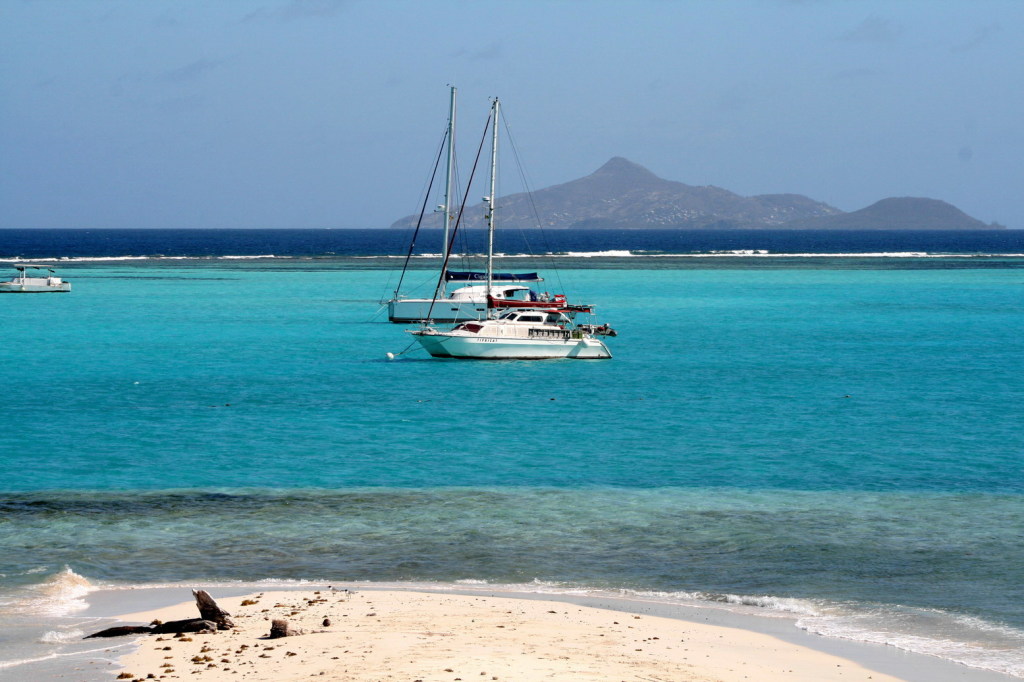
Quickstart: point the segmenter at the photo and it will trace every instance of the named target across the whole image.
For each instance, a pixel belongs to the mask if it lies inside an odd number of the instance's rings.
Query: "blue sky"
[[[978,219],[1024,229],[1024,2],[1016,0],[842,1],[835,0],[672,1],[240,0],[0,0],[0,227],[161,228],[379,228],[416,211],[447,116],[447,83],[458,85],[463,165],[468,168],[468,148],[482,127],[490,97],[498,95],[534,189],[590,174],[613,156],[623,156],[668,179],[725,188],[743,195],[793,192],[852,211],[891,195],[945,199]]]

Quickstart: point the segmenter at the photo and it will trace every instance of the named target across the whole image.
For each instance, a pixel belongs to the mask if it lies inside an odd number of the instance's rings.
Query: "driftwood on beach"
[[[234,627],[234,623],[230,618],[230,614],[219,607],[206,590],[192,590],[201,617],[167,622],[163,623],[156,622],[149,626],[116,626],[86,636],[85,639],[114,637],[138,634],[154,634],[214,632],[218,630],[227,630]]]
[[[230,614],[219,607],[209,593],[204,590],[193,590],[193,594],[202,619],[216,623],[217,629],[224,630],[231,629],[234,625],[230,618]]]
[[[144,634],[153,632],[153,628],[149,626],[116,626],[85,636],[84,639],[93,638],[102,638],[124,636],[136,634]]]
[[[215,622],[201,618],[192,618],[158,624],[151,628],[152,634],[166,634],[214,632],[220,629]]]

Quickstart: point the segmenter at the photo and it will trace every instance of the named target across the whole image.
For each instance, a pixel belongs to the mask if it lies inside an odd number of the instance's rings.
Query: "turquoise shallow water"
[[[245,262],[85,265],[62,272],[76,287],[71,295],[1,297],[4,332],[0,381],[7,391],[0,434],[4,471],[0,487],[0,606],[11,606],[67,567],[93,583],[142,584],[205,580],[458,581],[618,590],[791,611],[805,627],[831,635],[893,643],[1024,676],[1024,522],[1021,409],[1024,392],[1024,271],[1017,269],[873,269],[758,266],[679,270],[642,260],[635,270],[571,269],[560,276],[619,330],[612,361],[468,362],[434,360],[419,352],[385,360],[408,345],[408,336],[377,313],[387,274],[379,270],[341,269],[313,261],[270,267]]]
[[[6,296],[3,383],[7,388],[4,439],[7,490],[228,487],[477,486],[673,486],[853,490],[1021,492],[1019,406],[1024,276],[1017,271],[578,271],[572,275],[619,331],[613,362],[469,363],[431,360],[420,351],[388,363],[384,353],[405,348],[409,335],[373,316],[382,278],[378,272],[208,270],[121,267],[81,271],[72,296]]]

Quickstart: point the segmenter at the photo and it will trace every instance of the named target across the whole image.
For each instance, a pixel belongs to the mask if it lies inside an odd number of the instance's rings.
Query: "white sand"
[[[871,671],[849,660],[752,631],[550,601],[399,591],[367,591],[348,596],[341,592],[323,591],[273,592],[217,600],[231,614],[237,628],[213,634],[152,635],[142,638],[139,649],[121,660],[128,679],[289,681],[316,678],[344,681],[446,682],[480,680],[527,682],[536,680],[723,681],[771,681],[817,682],[862,680],[891,681],[897,678]],[[120,616],[126,624],[197,617],[193,601],[168,608]],[[283,619],[308,634],[272,640],[266,638],[272,619]],[[241,606],[247,599],[258,603]]]

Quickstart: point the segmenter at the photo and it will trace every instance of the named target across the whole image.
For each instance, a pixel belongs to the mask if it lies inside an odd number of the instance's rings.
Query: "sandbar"
[[[724,682],[787,680],[797,682],[859,681],[888,682],[903,679],[872,670],[854,661],[756,631],[652,615],[597,608],[569,602],[499,596],[394,590],[359,590],[354,592],[325,588],[296,591],[272,591],[222,598],[212,591],[219,604],[231,613],[236,628],[214,634],[145,635],[135,651],[121,658],[121,679],[294,681],[318,678],[348,682],[394,680],[405,682],[597,680]],[[169,607],[118,616],[126,624],[196,617],[196,607],[191,601]],[[267,639],[273,619],[284,619],[305,634],[277,639]]]

